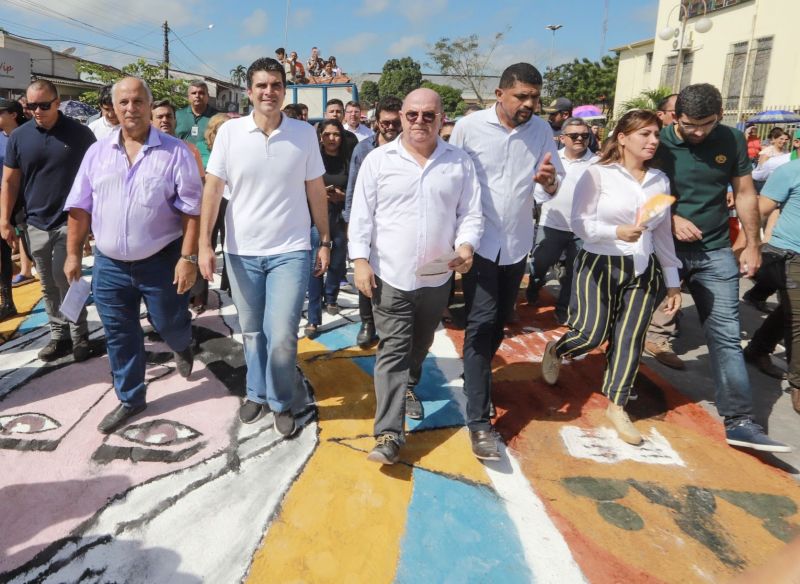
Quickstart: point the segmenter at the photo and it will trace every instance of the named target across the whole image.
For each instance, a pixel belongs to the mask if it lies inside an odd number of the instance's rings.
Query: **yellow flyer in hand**
[[[659,219],[665,215],[668,210],[677,199],[673,196],[661,193],[663,194],[657,194],[648,199],[637,212],[636,226],[649,227],[657,223]]]

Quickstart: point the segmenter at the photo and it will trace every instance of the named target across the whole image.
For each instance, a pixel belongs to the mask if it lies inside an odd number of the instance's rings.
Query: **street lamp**
[[[684,4],[684,0],[679,0],[678,5],[673,7],[668,14],[666,19],[667,25],[658,32],[658,37],[665,42],[676,37],[674,47],[678,54],[678,58],[676,64],[676,71],[672,89],[674,93],[680,90],[684,48],[684,41],[687,23],[689,16],[688,6]],[[707,5],[706,0],[702,0],[703,4],[703,16],[694,23],[694,30],[702,34],[710,31],[714,23],[706,16],[707,12]],[[669,21],[676,8],[679,9],[679,17],[680,27],[673,27],[669,26]]]
[[[554,67],[554,55],[555,43],[556,31],[564,26],[560,24],[550,24],[543,27],[546,29],[552,31],[552,38],[550,56],[550,65],[551,71]]]

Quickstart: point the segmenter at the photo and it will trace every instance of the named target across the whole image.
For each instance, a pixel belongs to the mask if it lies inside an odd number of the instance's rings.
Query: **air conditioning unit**
[[[684,46],[680,47],[680,38],[677,38],[672,41],[672,51],[687,50],[691,50],[693,43],[693,37],[692,33],[685,33],[683,40],[683,45]]]

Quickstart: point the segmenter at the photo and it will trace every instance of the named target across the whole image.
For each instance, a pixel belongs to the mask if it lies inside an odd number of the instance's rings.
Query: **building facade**
[[[800,110],[800,53],[793,47],[797,24],[800,20],[800,0],[660,0],[654,38],[615,48],[620,57],[615,99],[616,103],[615,117],[619,117],[621,104],[645,91],[665,87],[677,92],[688,84],[706,82],[714,85],[722,91],[725,123],[736,123],[759,111],[770,109]]]

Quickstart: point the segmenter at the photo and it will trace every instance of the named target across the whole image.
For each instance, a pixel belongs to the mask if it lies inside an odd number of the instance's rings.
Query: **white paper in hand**
[[[77,322],[79,316],[90,294],[91,287],[89,283],[81,278],[71,283],[67,293],[61,305],[60,310],[65,317],[72,322]]]
[[[459,256],[455,251],[451,251],[425,264],[416,270],[417,277],[439,275],[452,271],[448,266],[448,264]]]

